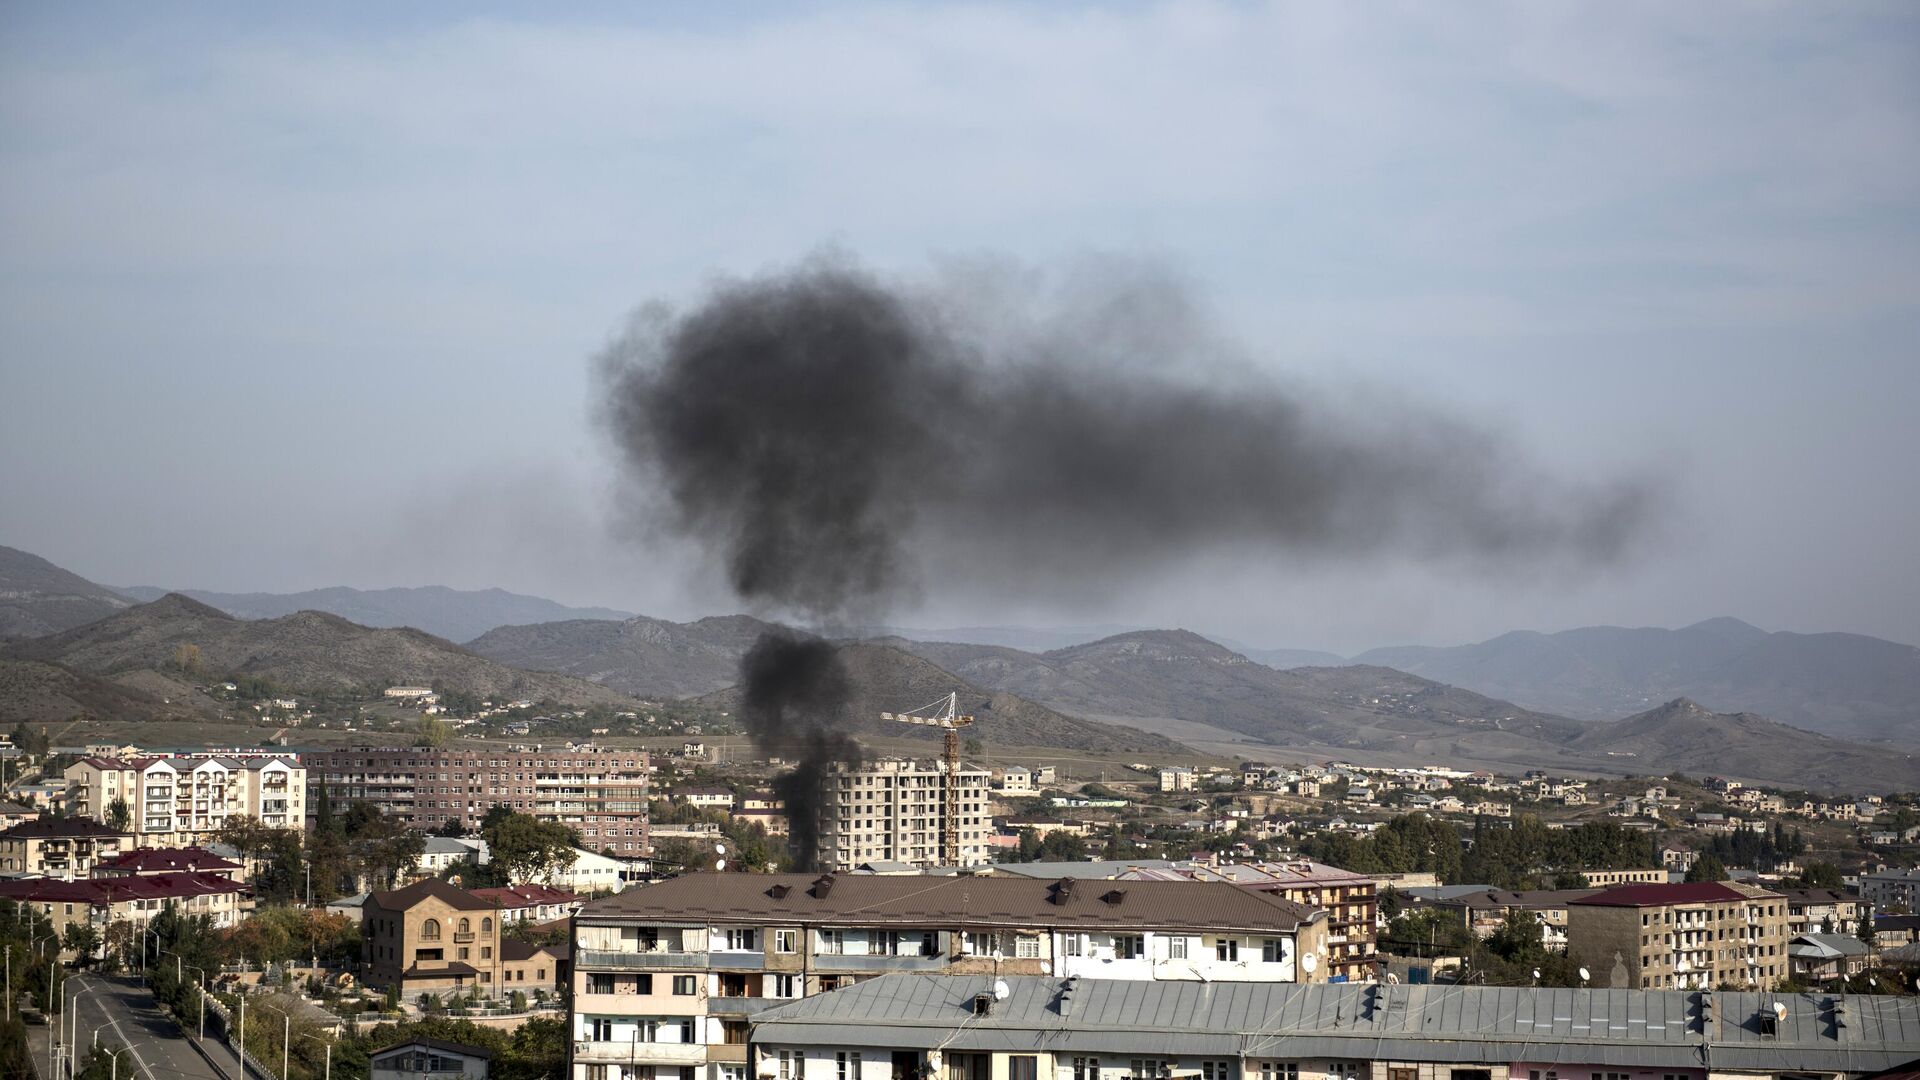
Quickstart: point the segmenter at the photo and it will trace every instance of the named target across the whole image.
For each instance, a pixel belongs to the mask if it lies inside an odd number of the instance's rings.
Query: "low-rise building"
[[[616,1067],[625,1075],[678,1068],[716,1077],[744,1076],[748,1018],[785,1001],[841,988],[889,972],[1050,974],[1155,982],[1299,981],[1325,979],[1326,968],[1299,958],[1324,951],[1325,916],[1277,898],[1222,882],[1054,880],[983,876],[738,874],[708,873],[683,876],[589,903],[573,920],[571,1080],[588,1080]]]
[[[1133,870],[1115,876],[1117,880],[1169,880],[1179,878],[1201,881],[1218,880],[1271,895],[1305,907],[1327,911],[1326,954],[1320,958],[1329,977],[1359,979],[1371,976],[1376,959],[1377,883],[1371,877],[1310,860],[1299,860],[1226,863],[1214,865],[1192,863]]]
[[[399,890],[372,892],[361,905],[362,958],[368,984],[380,989],[395,987],[408,1002],[423,994],[444,999],[477,989],[482,996],[498,997],[514,991],[557,990],[562,951],[543,949],[502,938],[506,919],[497,903],[434,878],[427,878]]]
[[[1139,983],[1035,976],[891,974],[836,993],[799,1001],[753,1016],[752,1056],[738,1074],[780,1080],[1039,1080],[1141,1080],[1168,1077],[1216,1080],[1520,1080],[1534,1076],[1628,1080],[1761,1080],[1790,1076],[1859,1077],[1909,1065],[1920,1053],[1920,1000],[1863,995],[1627,991],[1462,986]],[[607,1044],[585,1041],[575,1046],[576,1077],[591,1076],[578,1064]]]
[[[416,859],[412,876],[419,877],[443,875],[457,865],[470,862],[483,867],[490,862],[490,851],[486,840],[476,837],[429,835],[425,840],[422,854]]]
[[[491,1058],[490,1050],[467,1044],[427,1037],[418,1037],[370,1052],[370,1080],[418,1080],[423,1076],[446,1080],[488,1080]]]
[[[1788,904],[1781,894],[1733,882],[1626,885],[1607,889],[1568,903],[1568,952],[1592,970],[1596,985],[1643,989],[1711,988],[1726,983],[1743,986],[1769,986],[1788,975]]]
[[[1869,950],[1865,942],[1850,934],[1807,933],[1797,935],[1790,940],[1788,949],[1793,975],[1807,983],[1823,984],[1850,978],[1866,970],[1869,959]]]
[[[734,792],[726,787],[707,785],[687,785],[673,788],[669,793],[672,801],[685,803],[697,807],[724,810],[729,812],[733,809],[735,798]]]
[[[40,910],[63,937],[68,925],[90,926],[101,935],[95,955],[103,955],[107,928],[122,921],[139,928],[170,906],[185,916],[206,916],[214,929],[229,928],[238,922],[244,886],[231,879],[214,873],[165,873],[72,880],[41,878],[0,881],[0,898]]]
[[[1665,884],[1672,880],[1669,871],[1663,868],[1638,868],[1630,869],[1583,870],[1582,876],[1592,888],[1604,888],[1632,884]]]
[[[136,846],[131,834],[86,818],[41,817],[0,832],[0,872],[68,879],[89,877],[97,862],[112,859]]]
[[[1797,889],[1781,888],[1776,890],[1786,897],[1789,909],[1789,932],[1795,935],[1811,933],[1853,933],[1860,929],[1861,897],[1844,891],[1829,889]]]
[[[96,861],[92,869],[93,878],[140,876],[179,873],[196,873],[216,875],[237,882],[246,882],[246,869],[244,865],[198,848],[179,849],[141,848]]]
[[[1181,766],[1159,768],[1157,772],[1157,785],[1160,792],[1167,793],[1192,790],[1195,785],[1197,774],[1193,768]]]
[[[506,922],[529,922],[542,923],[570,917],[580,909],[586,898],[566,890],[538,884],[472,889],[472,895],[497,907]]]

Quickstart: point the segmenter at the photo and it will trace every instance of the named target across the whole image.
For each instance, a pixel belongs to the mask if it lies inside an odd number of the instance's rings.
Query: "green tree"
[[[130,831],[131,821],[131,811],[129,805],[124,797],[117,797],[107,806],[106,823],[116,831],[125,832]]]
[[[1685,876],[1686,882],[1714,882],[1726,880],[1727,874],[1726,868],[1719,858],[1711,853],[1702,853],[1688,870]]]
[[[546,822],[497,804],[487,812],[481,826],[481,835],[489,847],[491,861],[513,882],[548,879],[555,873],[569,869],[576,859],[579,836],[572,828],[557,822]]]
[[[92,926],[75,922],[67,925],[62,936],[62,944],[63,948],[74,953],[79,964],[85,966],[91,963],[100,943],[100,932]]]

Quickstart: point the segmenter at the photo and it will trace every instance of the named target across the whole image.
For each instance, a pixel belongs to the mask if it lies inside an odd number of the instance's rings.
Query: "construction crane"
[[[937,701],[905,712],[880,712],[881,719],[944,729],[944,741],[941,822],[942,862],[950,866],[960,866],[959,815],[961,750],[959,729],[973,725],[975,717],[957,712],[957,691]]]

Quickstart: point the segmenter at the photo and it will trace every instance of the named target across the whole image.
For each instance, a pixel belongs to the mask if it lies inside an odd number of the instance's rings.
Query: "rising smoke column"
[[[1155,276],[1083,274],[1053,312],[1027,302],[1018,272],[929,286],[888,284],[841,259],[817,258],[788,271],[721,285],[686,313],[650,312],[600,358],[606,394],[601,417],[654,522],[717,550],[736,593],[757,606],[828,621],[877,617],[939,566],[984,595],[1096,587],[1207,552],[1350,557],[1384,554],[1489,563],[1608,560],[1638,535],[1650,503],[1636,484],[1584,487],[1535,475],[1497,438],[1436,413],[1380,401],[1365,413],[1336,409],[1243,368],[1214,364],[1218,339],[1187,294]],[[835,729],[846,697],[826,655],[810,647],[797,670],[793,642],[761,642],[742,669],[756,736],[770,749],[801,730],[802,761],[828,762],[858,749]],[[821,808],[817,786],[800,792],[796,832]],[[825,764],[790,777],[790,785],[818,784]]]
[[[796,762],[791,770],[774,780],[775,791],[784,801],[790,824],[790,838],[801,866],[815,866],[826,807],[826,782],[835,763],[857,764],[862,757],[858,743],[838,727],[852,693],[851,681],[834,645],[824,640],[785,630],[764,633],[741,659],[742,718],[756,744],[765,751]]]

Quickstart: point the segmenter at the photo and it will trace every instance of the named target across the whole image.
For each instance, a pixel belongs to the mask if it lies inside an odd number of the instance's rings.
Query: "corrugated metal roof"
[[[1041,1046],[1089,1052],[1376,1057],[1387,1047],[1395,1058],[1442,1062],[1532,1061],[1682,1068],[1750,1062],[1793,1063],[1786,1067],[1857,1071],[1890,1067],[1920,1056],[1920,1000],[1890,997],[1503,987],[1158,982],[1007,977],[1009,996],[983,1016],[973,1014],[976,996],[993,992],[994,978],[898,973],[762,1013],[755,1038],[764,1044],[831,1042],[899,1047],[924,1046],[928,1029],[962,1033],[955,1050]],[[1703,997],[1713,1017],[1702,1032]],[[1784,1007],[1785,1018],[1773,1020],[1776,1001]]]

